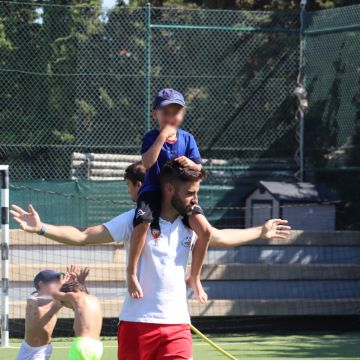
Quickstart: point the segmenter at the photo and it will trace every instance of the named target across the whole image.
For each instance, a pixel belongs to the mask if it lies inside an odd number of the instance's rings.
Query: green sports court
[[[272,359],[276,360],[285,359],[316,359],[331,360],[358,359],[360,351],[358,336],[359,338],[359,333],[350,333],[352,334],[330,335],[318,335],[316,334],[308,335],[275,336],[258,334],[218,336],[211,336],[212,340],[239,359],[250,359],[259,360]],[[224,359],[224,357],[205,343],[198,339],[194,338],[194,359],[206,359],[211,360],[220,359]],[[54,350],[53,360],[60,360],[66,358],[67,350],[69,347],[69,339],[57,339],[53,342]],[[116,355],[117,344],[115,339],[104,339],[104,360],[114,359]],[[19,341],[11,341],[11,349],[0,349],[1,359],[13,359],[20,344]]]

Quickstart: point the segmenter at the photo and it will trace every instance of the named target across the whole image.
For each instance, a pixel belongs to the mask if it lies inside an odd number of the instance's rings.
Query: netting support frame
[[[1,193],[1,256],[2,280],[1,303],[1,347],[9,347],[9,169],[8,165],[0,165]]]

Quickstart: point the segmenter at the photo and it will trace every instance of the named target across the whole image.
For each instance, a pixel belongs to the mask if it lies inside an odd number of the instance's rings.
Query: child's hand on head
[[[161,133],[164,137],[166,139],[175,137],[177,133],[177,128],[174,127],[170,125],[166,125],[161,131]]]
[[[182,166],[186,168],[190,168],[198,170],[201,165],[197,164],[185,156],[181,156],[175,159],[175,161],[179,162],[181,165]]]

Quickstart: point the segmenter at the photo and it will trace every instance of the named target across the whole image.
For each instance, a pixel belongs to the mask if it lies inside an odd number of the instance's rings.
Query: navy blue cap
[[[39,272],[35,277],[33,281],[34,282],[34,286],[38,291],[39,287],[39,282],[41,281],[45,283],[48,283],[58,279],[64,274],[53,270],[47,269]]]
[[[165,88],[161,90],[160,90],[155,97],[153,104],[153,109],[157,110],[171,104],[177,104],[182,106],[185,107],[185,101],[183,95],[178,91],[174,89],[170,88]]]

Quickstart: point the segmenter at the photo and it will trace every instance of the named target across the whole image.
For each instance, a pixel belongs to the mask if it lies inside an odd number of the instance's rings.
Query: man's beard
[[[176,193],[172,198],[171,201],[171,205],[175,208],[173,209],[177,210],[180,215],[184,217],[188,216],[192,214],[192,211],[193,205],[186,205]]]

